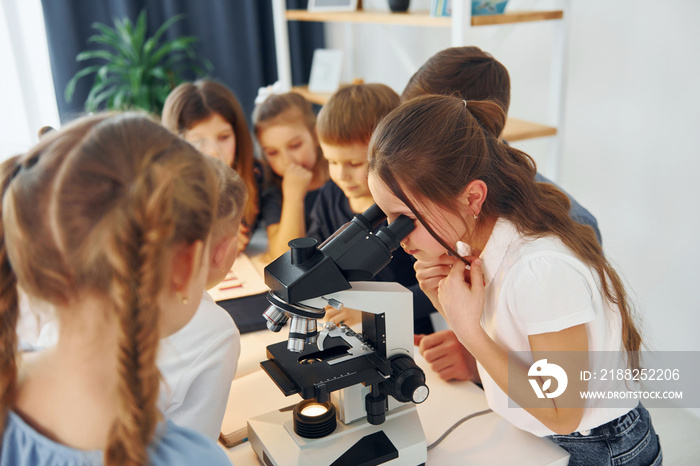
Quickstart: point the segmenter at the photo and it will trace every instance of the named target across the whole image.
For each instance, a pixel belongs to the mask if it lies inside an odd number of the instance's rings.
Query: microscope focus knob
[[[318,241],[316,239],[307,237],[292,239],[288,244],[291,250],[291,261],[292,265],[300,265],[311,259],[316,254]]]
[[[407,355],[398,355],[390,358],[393,371],[391,376],[388,381],[382,382],[382,391],[394,397],[397,401],[404,402],[411,402],[419,404],[426,400],[429,394],[429,389],[426,384],[425,374],[421,368],[417,366],[412,358]]]

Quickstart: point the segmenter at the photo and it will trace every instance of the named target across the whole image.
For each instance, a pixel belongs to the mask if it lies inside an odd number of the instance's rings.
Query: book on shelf
[[[440,17],[447,17],[451,16],[451,0],[431,0],[430,13],[431,16]]]

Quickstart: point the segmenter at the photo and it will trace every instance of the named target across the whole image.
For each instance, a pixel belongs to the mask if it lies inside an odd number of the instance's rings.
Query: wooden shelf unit
[[[514,25],[519,23],[540,22],[554,22],[553,55],[551,70],[552,82],[550,88],[550,119],[554,126],[550,126],[509,117],[502,135],[507,141],[519,141],[535,138],[556,136],[550,139],[548,164],[550,176],[556,181],[563,144],[562,135],[566,80],[566,47],[567,37],[565,20],[567,12],[571,11],[571,0],[560,0],[561,9],[534,11],[511,11],[498,15],[471,16],[470,2],[466,0],[453,0],[453,17],[434,17],[425,12],[393,13],[389,11],[360,10],[349,12],[310,12],[306,10],[287,10],[285,0],[272,0],[275,29],[275,40],[279,79],[287,89],[291,89],[291,66],[289,62],[289,50],[287,21],[297,21],[338,23],[354,23],[449,28],[451,32],[451,46],[469,45],[469,30],[473,27],[495,25]],[[303,95],[312,102],[323,106],[332,93],[311,93],[306,86],[292,88]]]
[[[426,12],[394,13],[387,11],[324,12],[310,12],[306,10],[286,10],[286,19],[296,21],[326,22],[363,23],[432,27],[449,27],[453,25],[451,17],[439,17],[431,16]],[[526,11],[510,12],[498,15],[471,16],[471,26],[498,25],[511,24],[536,21],[554,20],[563,19],[563,10],[552,10],[548,11]]]

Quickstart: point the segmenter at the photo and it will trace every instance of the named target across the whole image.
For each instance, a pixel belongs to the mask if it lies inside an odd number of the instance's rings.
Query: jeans
[[[656,466],[662,464],[662,453],[659,439],[654,430],[649,412],[640,403],[637,407],[620,417],[591,430],[588,436],[578,432],[567,435],[551,435],[551,439],[570,454],[569,466],[610,465],[623,465]]]

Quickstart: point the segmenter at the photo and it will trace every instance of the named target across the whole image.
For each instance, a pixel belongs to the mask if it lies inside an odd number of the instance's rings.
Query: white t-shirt
[[[18,288],[18,298],[19,316],[16,329],[21,348],[36,349],[39,341],[39,337],[44,326],[54,320],[53,313],[53,307],[43,301],[32,299]]]
[[[607,359],[604,367],[597,367],[596,357],[591,359],[591,371],[614,367],[627,368],[626,357],[621,337],[621,318],[618,309],[603,298],[596,273],[581,261],[557,237],[528,238],[521,235],[514,224],[500,217],[481,255],[486,286],[484,311],[481,325],[495,342],[509,351],[531,352],[528,335],[560,331],[577,325],[586,324],[589,352],[620,352],[613,364]],[[517,427],[539,436],[555,434],[522,408],[509,406],[508,398],[479,363],[478,369],[489,405],[492,409]],[[588,400],[578,431],[592,429],[624,414],[637,405],[637,400],[621,401],[613,408],[601,409],[602,401]],[[526,365],[534,363],[531,353]]]
[[[210,295],[205,292],[199,306],[191,320],[181,329],[160,342],[157,364],[164,380],[160,388],[158,407],[165,416],[177,425],[195,430],[214,440],[218,439],[232,381],[236,372],[240,351],[240,332],[228,313],[214,302]],[[37,347],[44,348],[54,345],[58,339],[58,329],[55,321],[45,325],[40,334]]]
[[[196,430],[213,439],[218,439],[232,381],[234,377],[240,354],[240,333],[231,316],[222,308],[215,303],[208,293],[204,293],[201,303],[192,319],[179,331],[161,340],[158,361],[158,365],[167,385],[161,389],[159,403],[165,416],[177,424]]]

